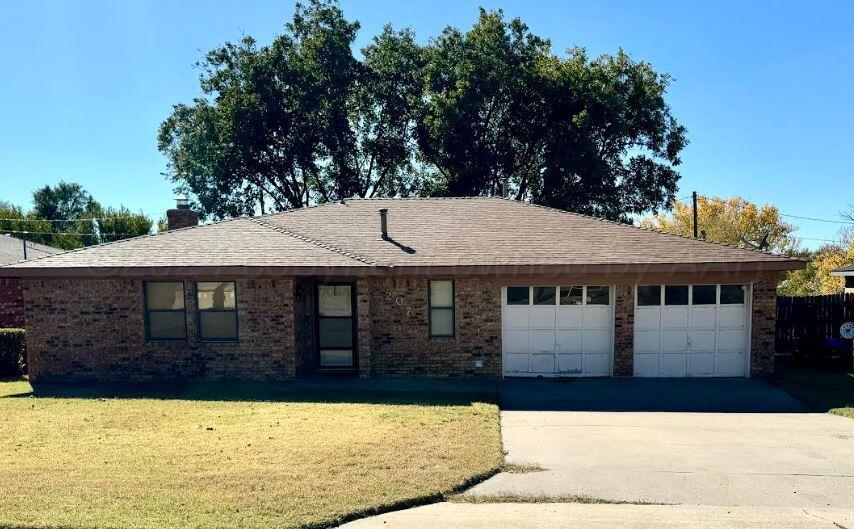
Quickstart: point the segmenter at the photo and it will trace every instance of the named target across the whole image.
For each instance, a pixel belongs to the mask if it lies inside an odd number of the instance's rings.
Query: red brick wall
[[[773,375],[774,365],[776,314],[776,280],[764,280],[753,283],[753,292],[751,322],[751,343],[750,366],[750,376],[762,378]]]
[[[0,328],[23,328],[25,324],[24,315],[24,307],[22,289],[20,280],[9,278],[0,278]]]
[[[145,342],[143,282],[136,280],[24,280],[23,286],[28,326],[27,339],[30,377],[32,381],[109,379],[134,380],[173,378],[217,378],[290,379],[294,378],[293,284],[290,279],[237,281],[239,344],[201,343],[195,338],[195,283],[185,281],[188,339],[180,342]]]
[[[455,284],[455,338],[429,339],[428,293],[428,279],[400,278],[396,279],[374,279],[370,284],[371,347],[370,356],[370,371],[372,376],[461,377],[501,377],[502,371],[501,330],[501,287],[499,282],[487,279],[456,279]],[[483,361],[483,368],[475,368],[475,360]],[[360,332],[363,326],[360,321]]]
[[[616,377],[632,376],[634,372],[634,309],[635,305],[633,285],[615,285],[614,343],[613,374]]]

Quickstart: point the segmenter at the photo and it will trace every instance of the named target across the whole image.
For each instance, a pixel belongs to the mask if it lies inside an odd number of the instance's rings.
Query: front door
[[[355,334],[353,296],[354,287],[352,283],[317,284],[316,299],[316,307],[318,364],[320,368],[337,368],[342,369],[355,368]]]

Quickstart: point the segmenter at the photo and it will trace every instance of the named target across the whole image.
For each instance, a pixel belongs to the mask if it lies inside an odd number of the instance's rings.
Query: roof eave
[[[789,271],[805,268],[806,262],[794,259],[747,262],[680,263],[562,264],[455,265],[439,266],[384,266],[207,266],[83,267],[0,267],[0,276],[20,278],[67,278],[100,279],[125,278],[129,279],[194,277],[217,278],[256,278],[289,276],[352,277],[451,275],[489,276],[590,275],[637,276],[647,274],[698,274],[713,273],[736,274]]]

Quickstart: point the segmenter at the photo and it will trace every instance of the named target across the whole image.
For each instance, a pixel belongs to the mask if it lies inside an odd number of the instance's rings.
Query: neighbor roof
[[[241,218],[101,245],[16,265],[7,272],[27,276],[182,274],[191,269],[197,273],[263,275],[285,273],[386,275],[418,272],[529,273],[565,273],[582,268],[603,273],[635,267],[650,271],[733,271],[787,270],[804,267],[801,260],[673,235],[531,204],[499,198],[438,198],[430,199],[355,199],[253,218]],[[389,240],[381,239],[378,209],[388,209]]]
[[[24,244],[26,244],[27,250],[26,259],[35,259],[63,252],[63,250],[30,241],[25,242],[21,239],[6,234],[0,236],[0,265],[5,265],[24,260]]]
[[[854,265],[851,265],[839,268],[830,271],[832,275],[854,275]]]

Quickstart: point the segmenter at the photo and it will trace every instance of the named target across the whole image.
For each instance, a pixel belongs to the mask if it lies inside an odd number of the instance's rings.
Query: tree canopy
[[[46,185],[33,191],[33,208],[26,212],[21,207],[0,201],[0,232],[58,248],[68,250],[147,234],[151,232],[152,221],[142,213],[134,213],[124,207],[103,207],[78,183],[59,182],[56,186]]]
[[[779,253],[793,254],[797,252],[801,241],[793,235],[797,227],[783,220],[778,209],[774,206],[767,204],[761,207],[740,197],[725,198],[700,196],[698,200],[698,227],[708,240],[750,248],[758,248]],[[691,203],[674,200],[671,211],[656,213],[641,220],[641,226],[648,228],[689,237],[693,235],[693,208]]]
[[[520,19],[507,20],[501,11],[482,11],[469,31],[449,27],[425,45],[418,44],[412,31],[386,27],[356,56],[352,50],[360,23],[347,20],[336,2],[312,0],[306,5],[297,4],[293,18],[269,45],[259,45],[251,36],[210,51],[199,65],[202,95],[190,104],[178,104],[159,128],[158,147],[168,158],[167,176],[176,184],[176,190],[191,196],[202,215],[218,218],[288,209],[355,196],[493,195],[507,193],[515,198],[614,219],[631,220],[631,215],[668,206],[677,188],[679,154],[687,143],[685,129],[676,121],[664,97],[671,78],[654,70],[648,63],[632,60],[624,51],[591,59],[582,48],[556,55],[547,39],[534,35]]]

